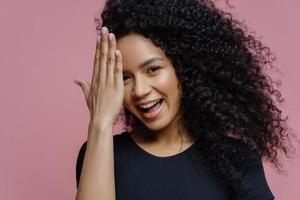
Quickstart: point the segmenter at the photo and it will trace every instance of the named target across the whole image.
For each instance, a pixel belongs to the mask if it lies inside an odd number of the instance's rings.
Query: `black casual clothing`
[[[114,150],[115,172],[116,196],[116,200],[227,200],[231,199],[244,200],[270,200],[274,198],[267,184],[261,160],[255,166],[248,168],[243,173],[243,182],[251,186],[246,191],[234,198],[229,196],[230,192],[226,185],[221,183],[205,170],[195,167],[194,163],[191,156],[191,151],[194,147],[196,142],[187,149],[182,152],[172,156],[164,157],[158,157],[147,152],[137,145],[128,132],[125,132],[119,135],[114,135]],[[76,165],[76,172],[77,188],[79,182],[82,165],[86,147],[86,141],[82,146],[79,152]]]

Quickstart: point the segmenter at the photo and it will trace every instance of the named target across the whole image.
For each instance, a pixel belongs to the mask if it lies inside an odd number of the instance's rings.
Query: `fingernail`
[[[109,30],[105,27],[101,27],[103,28],[101,30],[103,35],[105,35],[108,31]]]
[[[79,85],[79,81],[75,79],[74,82],[75,84]]]

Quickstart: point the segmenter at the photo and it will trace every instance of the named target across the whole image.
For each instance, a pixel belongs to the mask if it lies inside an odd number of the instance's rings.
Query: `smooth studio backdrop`
[[[72,82],[76,78],[90,81],[92,73],[93,62],[96,38],[95,31],[94,17],[104,5],[104,0],[81,1],[77,0],[18,0],[0,0],[0,132],[0,199],[11,200],[32,200],[75,199],[76,190],[75,167],[78,150],[86,138],[89,115],[82,91]],[[283,74],[275,77],[282,80],[281,92],[286,100],[282,107],[284,114],[289,116],[289,124],[296,132],[300,132],[300,95],[299,91],[300,85],[299,75],[300,71],[299,51],[300,41],[300,1],[296,0],[231,0],[233,9],[226,8],[240,19],[245,20],[247,25],[277,54],[276,64]],[[285,161],[286,175],[280,175],[265,162],[265,169],[267,178],[272,191],[278,200],[300,200],[300,174],[297,169],[300,165],[299,152],[292,161]],[[117,133],[121,129],[115,129]]]

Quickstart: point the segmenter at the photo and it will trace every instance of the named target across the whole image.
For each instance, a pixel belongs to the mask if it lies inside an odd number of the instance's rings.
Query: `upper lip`
[[[137,104],[138,106],[142,106],[155,101],[160,100],[162,99],[160,98],[158,99],[145,102],[142,102]]]

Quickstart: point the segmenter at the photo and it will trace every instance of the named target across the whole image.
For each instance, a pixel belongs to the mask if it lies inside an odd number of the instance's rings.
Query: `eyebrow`
[[[163,58],[159,57],[154,57],[152,58],[151,58],[142,63],[137,67],[140,68],[141,68],[155,61],[160,60],[165,60]],[[123,72],[127,72],[125,69]]]

